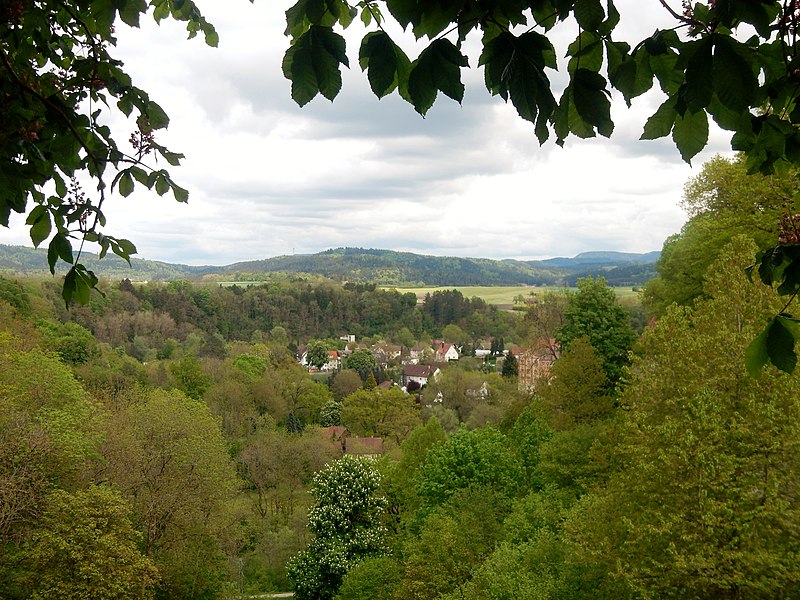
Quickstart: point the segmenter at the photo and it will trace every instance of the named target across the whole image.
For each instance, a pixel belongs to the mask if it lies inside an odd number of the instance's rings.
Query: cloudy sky
[[[118,53],[138,86],[146,89],[171,117],[170,129],[157,140],[187,156],[183,166],[171,170],[174,180],[191,191],[188,206],[140,190],[125,199],[116,196],[106,204],[109,234],[132,239],[143,258],[191,264],[222,264],[295,253],[312,253],[339,246],[382,248],[437,255],[527,259],[574,255],[591,249],[642,252],[660,249],[665,237],[679,230],[686,218],[679,206],[683,185],[712,154],[729,151],[728,137],[713,131],[708,148],[688,167],[669,140],[638,142],[643,123],[663,99],[657,91],[636,100],[631,110],[617,97],[611,111],[617,127],[611,139],[569,140],[562,150],[551,141],[540,148],[530,124],[521,120],[512,107],[486,93],[481,70],[474,69],[464,74],[467,91],[462,106],[441,95],[424,120],[395,95],[378,100],[372,94],[357,61],[358,42],[365,31],[356,20],[347,36],[351,69],[344,73],[344,89],[334,103],[319,97],[301,110],[290,100],[290,82],[282,77],[280,64],[287,45],[283,12],[292,2],[278,0],[196,1],[221,35],[219,49],[207,48],[200,39],[188,40],[181,26],[165,22],[156,27],[148,18],[140,31],[119,25]],[[636,43],[669,18],[657,0],[617,0],[624,24],[618,37]],[[31,245],[21,217],[8,230],[0,229],[0,243]],[[560,52],[575,34],[574,24],[556,33]],[[126,139],[134,125],[117,121],[118,139]],[[477,50],[468,44],[471,66],[477,65]],[[413,40],[405,39],[406,50],[415,56]]]

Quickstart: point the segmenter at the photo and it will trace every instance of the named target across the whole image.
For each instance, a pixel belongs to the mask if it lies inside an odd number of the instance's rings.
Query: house
[[[426,352],[431,352],[431,348],[427,346],[421,344],[417,344],[409,349],[408,364],[417,364],[421,362],[425,357]]]
[[[434,362],[448,362],[452,360],[459,360],[459,353],[453,344],[447,343],[442,343],[436,350],[434,357]]]
[[[296,357],[299,364],[304,367],[308,367],[307,353],[306,346],[298,346],[296,353]]]
[[[384,451],[384,443],[382,438],[376,437],[360,437],[352,436],[348,428],[344,426],[330,426],[323,429],[330,440],[342,453],[375,458],[380,457]]]
[[[401,381],[403,386],[407,387],[409,383],[413,381],[421,387],[425,386],[431,378],[436,379],[441,372],[438,367],[431,365],[415,365],[411,364],[404,367]]]
[[[558,358],[560,353],[558,344],[553,338],[547,339],[539,339],[532,347],[513,350],[518,362],[518,380],[520,389],[533,389],[541,379],[549,377],[550,372],[553,362]]]
[[[338,351],[330,350],[328,353],[328,361],[323,365],[320,370],[324,372],[328,372],[335,371],[339,370],[341,366],[341,358]]]
[[[384,452],[384,442],[382,438],[378,437],[361,437],[347,436],[345,439],[345,444],[344,453],[348,454],[373,458],[379,458]]]

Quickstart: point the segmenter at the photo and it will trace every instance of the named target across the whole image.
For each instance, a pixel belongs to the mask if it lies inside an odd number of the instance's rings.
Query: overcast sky
[[[171,116],[170,128],[157,139],[187,157],[182,167],[170,169],[174,179],[191,192],[188,206],[139,190],[128,198],[114,197],[107,203],[108,233],[133,240],[141,258],[193,264],[226,264],[287,254],[313,253],[339,246],[382,248],[436,255],[526,259],[573,255],[590,249],[641,252],[660,249],[665,238],[679,230],[687,217],[679,207],[684,184],[712,154],[729,151],[728,136],[713,130],[710,145],[688,167],[669,140],[637,141],[643,124],[664,98],[656,91],[636,100],[630,110],[618,97],[611,108],[616,129],[611,139],[568,139],[564,149],[550,141],[540,148],[530,124],[520,119],[511,105],[486,93],[481,70],[464,73],[467,90],[462,106],[441,95],[425,120],[395,95],[379,100],[373,96],[357,61],[358,42],[365,31],[358,20],[350,28],[348,48],[351,69],[344,74],[344,88],[333,104],[319,96],[302,110],[290,99],[290,82],[282,77],[280,63],[287,44],[283,11],[292,4],[281,0],[196,1],[221,35],[219,49],[207,48],[200,39],[188,40],[180,25],[163,22],[159,28],[147,19],[140,31],[118,24],[118,54],[137,85],[145,89]],[[635,44],[669,18],[657,0],[616,0],[625,25],[619,37]],[[14,219],[11,229],[0,229],[0,243],[31,245],[23,218]],[[123,121],[117,124],[118,140],[126,139],[135,126]],[[555,38],[567,41],[576,35],[573,24]],[[477,65],[477,51],[468,44],[471,66]],[[414,56],[413,42],[405,47]]]

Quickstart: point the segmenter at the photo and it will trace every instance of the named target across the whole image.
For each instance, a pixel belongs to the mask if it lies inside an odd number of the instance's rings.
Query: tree
[[[161,0],[150,3],[113,3],[57,2],[49,1],[34,3],[19,1],[5,2],[0,12],[0,33],[4,42],[0,51],[0,92],[4,99],[0,111],[0,224],[8,227],[10,212],[27,213],[32,242],[37,246],[49,239],[48,258],[52,272],[59,258],[70,265],[63,287],[64,300],[86,302],[98,279],[80,263],[81,249],[74,253],[71,240],[98,243],[103,256],[108,250],[126,259],[137,251],[131,242],[105,234],[104,202],[115,192],[128,197],[137,182],[163,195],[171,190],[176,200],[186,202],[189,192],[174,183],[167,171],[145,160],[157,156],[176,167],[184,156],[170,151],[155,140],[157,132],[167,126],[169,118],[144,90],[137,88],[112,54],[118,18],[128,26],[138,26],[140,17],[153,5],[156,21],[169,17],[186,22],[190,37],[202,31],[209,46],[217,45],[217,35],[192,0],[176,4]],[[131,136],[132,150],[126,151],[106,123],[119,111],[124,116],[135,116],[135,133]],[[96,192],[85,193],[77,181],[87,175],[96,184]]]
[[[25,553],[25,558],[33,573],[33,598],[37,600],[55,597],[69,599],[95,598],[99,600],[138,600],[154,598],[154,587],[159,577],[158,571],[152,561],[140,552],[137,546],[140,536],[132,525],[130,507],[117,490],[102,486],[93,486],[71,494],[63,490],[55,490],[48,496],[46,507]]]
[[[220,574],[224,567],[221,545],[230,528],[225,507],[238,486],[235,468],[218,424],[204,403],[190,399],[177,390],[142,392],[132,405],[109,420],[103,451],[105,466],[102,474],[118,488],[129,501],[144,533],[143,547],[147,555],[153,558],[162,574],[164,592],[171,597],[180,597],[193,589],[198,593],[212,593],[220,584]]]
[[[341,414],[342,423],[350,429],[355,435],[364,436],[374,436],[391,439],[398,444],[403,441],[410,432],[421,423],[418,408],[413,397],[396,388],[388,389],[375,388],[371,390],[362,389],[343,399]]]
[[[515,355],[510,352],[505,358],[501,371],[502,376],[508,378],[512,379],[516,379],[518,375],[518,362]]]
[[[491,427],[469,431],[462,429],[442,443],[431,447],[421,468],[418,492],[428,506],[437,506],[442,504],[459,490],[475,486],[484,486],[489,487],[500,493],[512,496],[518,491],[523,479],[523,474],[517,458],[510,449],[506,436]]]
[[[308,514],[308,528],[314,536],[307,548],[292,558],[287,565],[289,576],[295,586],[295,597],[299,600],[321,600],[333,598],[339,588],[346,573],[363,560],[385,555],[384,532],[380,519],[386,501],[376,495],[381,478],[370,460],[345,454],[341,459],[329,464],[315,476],[310,491],[316,502]]]
[[[373,372],[377,367],[377,363],[374,354],[368,348],[359,348],[352,351],[347,357],[345,362],[348,369],[352,369],[358,372],[362,380],[366,380],[369,374]]]
[[[351,569],[344,578],[335,600],[394,600],[395,592],[402,578],[402,566],[397,560],[387,556],[365,559]]]
[[[200,400],[213,383],[212,377],[206,373],[200,361],[195,356],[187,356],[174,363],[170,364],[170,371],[176,382],[176,387],[186,394],[189,397],[195,400]]]
[[[333,378],[331,384],[331,389],[336,400],[340,401],[345,397],[362,388],[363,383],[357,371],[350,369],[344,369],[336,374]]]
[[[717,258],[724,247],[737,235],[746,235],[754,240],[759,248],[774,245],[777,236],[776,227],[783,215],[792,211],[793,197],[800,190],[794,169],[766,176],[757,174],[748,175],[745,156],[739,154],[734,160],[716,156],[704,164],[702,170],[686,183],[682,205],[691,217],[679,233],[667,239],[657,264],[658,277],[647,283],[643,299],[651,314],[662,315],[672,302],[689,307],[696,298],[704,297],[703,284],[707,269]]]
[[[749,284],[742,271],[753,251],[752,241],[737,237],[709,268],[704,291],[708,298],[692,309],[673,307],[643,336],[642,347],[631,368],[631,380],[621,400],[628,420],[617,436],[616,458],[622,468],[609,479],[607,486],[581,500],[566,527],[580,560],[590,568],[605,569],[637,596],[667,598],[706,597],[784,597],[796,595],[800,589],[800,569],[796,560],[796,529],[800,521],[800,510],[793,499],[799,491],[797,461],[800,425],[797,398],[797,374],[790,376],[768,366],[757,380],[744,369],[744,353],[763,317],[776,309],[777,294],[767,286]]]
[[[337,426],[341,425],[341,413],[342,407],[341,403],[332,399],[324,404],[320,411],[319,423],[321,427]]]
[[[612,386],[621,378],[623,368],[628,362],[628,353],[635,339],[635,334],[628,322],[626,313],[617,301],[613,290],[607,287],[605,279],[601,277],[597,278],[587,277],[578,280],[578,292],[570,297],[564,313],[566,323],[556,331],[556,339],[564,351],[571,343],[584,336],[603,360],[603,367]]]
[[[319,340],[310,340],[306,348],[307,358],[308,364],[319,369],[328,362],[329,358],[327,344]]]
[[[603,368],[603,362],[586,338],[577,338],[554,364],[552,370],[552,379],[538,391],[542,403],[546,411],[546,417],[551,427],[557,431],[569,430],[581,424],[593,422],[610,414],[613,409],[613,399],[608,393],[608,380]]]

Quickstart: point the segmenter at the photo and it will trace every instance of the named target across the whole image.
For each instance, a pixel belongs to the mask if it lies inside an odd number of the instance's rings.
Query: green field
[[[441,287],[387,288],[394,289],[401,293],[413,292],[420,302],[426,294],[438,291],[457,289],[467,298],[478,297],[490,304],[501,306],[510,306],[514,304],[514,298],[520,295],[528,296],[532,293],[539,294],[550,291],[563,290],[563,287],[549,286],[541,286],[537,287],[529,286],[445,286]],[[615,287],[614,290],[618,297],[636,297],[638,293],[629,287]],[[567,288],[573,290],[578,288]]]

